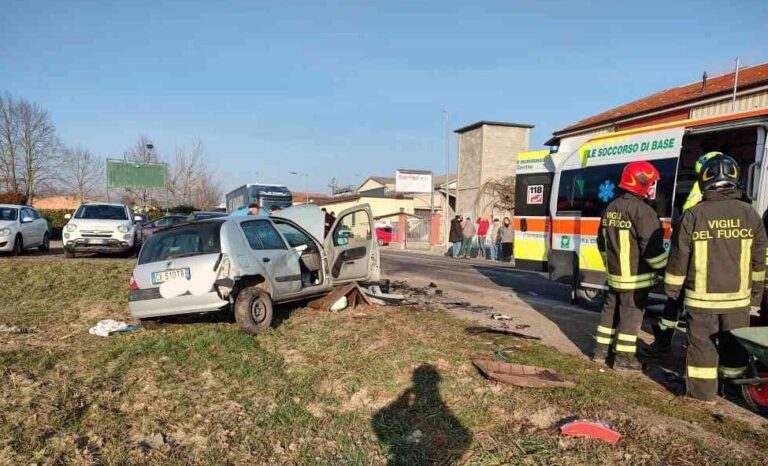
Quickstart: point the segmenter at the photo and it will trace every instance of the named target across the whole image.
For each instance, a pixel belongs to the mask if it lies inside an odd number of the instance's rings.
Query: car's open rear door
[[[325,246],[332,283],[337,284],[357,280],[365,280],[378,279],[379,265],[379,254],[373,227],[373,217],[369,205],[365,204],[347,209],[340,213],[325,239]]]

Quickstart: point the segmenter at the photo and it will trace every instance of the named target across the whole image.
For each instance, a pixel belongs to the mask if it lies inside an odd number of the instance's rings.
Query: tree
[[[498,178],[485,181],[478,190],[475,201],[475,206],[479,214],[495,211],[499,211],[505,213],[510,213],[514,211],[515,207],[515,176]]]
[[[169,169],[168,189],[172,196],[174,203],[185,205],[194,205],[202,209],[211,209],[220,203],[222,195],[222,190],[216,178],[215,171],[208,166],[204,143],[198,140],[187,147],[176,148],[176,155]]]
[[[6,191],[19,191],[19,187],[17,174],[18,164],[18,155],[19,150],[17,141],[18,123],[16,101],[7,93],[5,96],[0,96],[0,180],[4,185]]]
[[[144,163],[160,163],[160,156],[154,148],[154,144],[151,139],[144,135],[140,135],[132,147],[124,153],[124,160],[133,162]],[[159,204],[159,200],[163,198],[165,194],[161,190],[155,189],[139,188],[135,189],[131,188],[126,188],[123,198],[127,202],[134,204],[138,203],[144,208]]]
[[[81,146],[74,147],[76,148],[66,150],[62,167],[62,180],[63,186],[67,193],[75,197],[81,202],[93,197],[96,192],[103,186],[104,176],[104,165],[103,160],[91,154],[89,150]]]

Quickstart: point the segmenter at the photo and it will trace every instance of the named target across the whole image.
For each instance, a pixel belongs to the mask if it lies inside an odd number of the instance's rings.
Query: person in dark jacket
[[[451,248],[452,257],[457,258],[461,249],[462,241],[463,237],[462,232],[461,216],[457,215],[450,221],[449,241],[451,244]]]
[[[739,165],[732,157],[721,154],[709,160],[699,175],[698,182],[703,194],[703,201],[685,212],[672,238],[669,259],[664,279],[666,295],[675,300],[685,291],[684,304],[688,314],[688,345],[686,357],[687,393],[689,397],[708,402],[715,402],[718,392],[718,376],[725,379],[740,378],[748,367],[748,354],[729,331],[750,326],[750,307],[760,305],[764,287],[766,247],[768,243],[763,222],[750,205],[741,201],[742,194],[739,188]]]
[[[637,336],[641,326],[645,307],[650,290],[657,282],[658,271],[665,267],[668,255],[663,245],[663,227],[656,212],[649,204],[647,199],[661,176],[658,171],[649,161],[630,162],[623,170],[619,187],[623,192],[606,207],[602,215],[597,238],[597,246],[603,258],[607,274],[608,291],[596,335],[596,344],[592,357],[594,361],[604,363],[613,344],[615,354],[614,369],[638,370],[642,368],[636,358]]]

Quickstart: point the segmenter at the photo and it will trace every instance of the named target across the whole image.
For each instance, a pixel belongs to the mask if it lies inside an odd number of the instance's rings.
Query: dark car
[[[222,212],[202,211],[197,211],[189,214],[187,218],[188,221],[203,220],[214,218],[227,216],[227,213]]]
[[[142,238],[145,239],[147,238],[157,231],[187,221],[187,215],[178,215],[172,214],[160,218],[142,225]]]

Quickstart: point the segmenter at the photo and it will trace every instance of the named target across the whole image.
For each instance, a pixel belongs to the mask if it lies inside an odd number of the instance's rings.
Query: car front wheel
[[[21,235],[17,235],[14,241],[14,247],[12,253],[13,256],[21,256],[23,252],[23,240]]]
[[[49,251],[50,247],[50,240],[49,235],[50,234],[46,233],[44,235],[43,242],[38,248],[40,252],[45,252]]]
[[[262,289],[254,287],[249,287],[244,289],[238,294],[234,304],[234,308],[235,318],[242,331],[249,335],[255,335],[269,328],[271,324],[273,316],[273,310],[272,301],[270,295]]]

